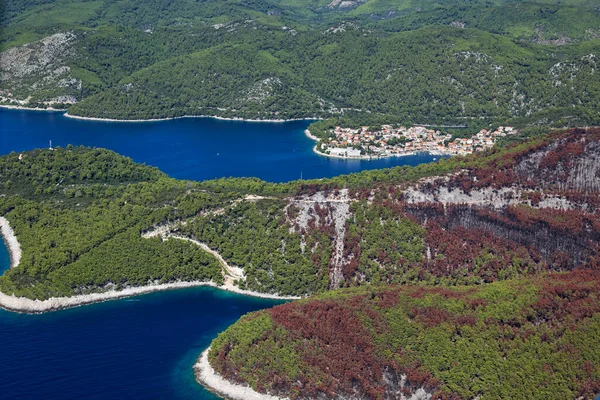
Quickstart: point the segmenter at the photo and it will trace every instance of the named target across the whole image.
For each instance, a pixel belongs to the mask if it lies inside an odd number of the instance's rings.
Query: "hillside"
[[[600,90],[596,77],[600,40],[600,12],[591,0],[565,3],[550,1],[515,2],[510,0],[450,2],[423,2],[371,0],[365,1],[185,1],[120,2],[63,0],[59,1],[18,1],[7,4],[3,19],[0,92],[1,104],[66,107],[72,115],[122,119],[140,119],[195,115],[211,115],[257,119],[353,116],[359,124],[372,117],[403,122],[486,126],[492,124],[569,126],[597,124]]]
[[[373,171],[325,180],[272,184],[253,179],[237,179],[200,182],[178,181],[108,151],[77,148],[46,150],[3,156],[0,163],[0,214],[9,220],[24,250],[21,264],[0,277],[0,290],[5,293],[41,299],[102,291],[116,288],[182,281],[228,282],[242,289],[263,293],[296,296],[369,283],[478,284],[549,271],[568,271],[576,267],[597,268],[599,261],[598,167],[600,130],[582,129],[554,134],[463,158],[457,157],[422,166]],[[223,258],[229,265],[240,269],[223,271],[214,255],[206,252],[206,247]]]
[[[212,341],[209,361],[217,372],[230,381],[250,384],[256,391],[297,399],[488,399],[593,399],[600,391],[600,293],[597,283],[600,276],[598,270],[554,273],[539,278],[514,280],[471,287],[439,288],[411,286],[381,286],[337,291],[246,315]]]
[[[330,200],[325,206],[305,204],[292,213],[296,221],[309,221],[301,231],[310,239],[314,232],[329,232],[333,243],[329,265],[329,289],[352,286],[247,315],[222,333],[212,342],[207,359],[220,377],[262,393],[294,399],[478,399],[517,398],[540,399],[595,399],[600,392],[600,314],[599,267],[600,221],[598,217],[600,181],[600,129],[574,129],[465,159],[438,164],[439,171],[454,164],[445,174],[417,179],[390,172],[372,177],[371,183]],[[303,187],[311,199],[322,197],[321,187]],[[314,258],[320,259],[319,242],[310,248]],[[345,213],[346,224],[337,224],[339,213]]]
[[[299,257],[310,260],[318,274],[311,279],[321,280],[330,289],[367,283],[387,283],[474,284],[512,278],[547,270],[569,270],[576,266],[597,268],[599,255],[598,184],[598,129],[571,131],[465,159],[456,158],[421,167],[368,172],[316,184],[302,183],[294,197],[282,200],[268,208],[260,203],[197,220],[175,229],[211,245],[247,271],[246,286],[256,291],[291,283],[279,275],[260,271],[266,260]],[[270,244],[272,251],[261,256],[253,247],[257,242]],[[271,228],[253,233],[252,224]]]
[[[107,150],[76,147],[43,149],[0,157],[0,213],[12,226],[23,251],[20,263],[0,276],[0,298],[44,300],[110,292],[127,293],[154,285],[205,283],[278,296],[314,296],[245,317],[214,340],[209,357],[213,368],[230,381],[249,384],[257,390],[298,398],[400,398],[414,394],[426,398],[592,398],[600,389],[598,269],[600,245],[600,128],[588,128],[556,132],[479,153],[419,166],[370,171],[331,179],[273,184],[254,179],[224,179],[202,182],[179,181]],[[77,303],[51,303],[50,310]]]

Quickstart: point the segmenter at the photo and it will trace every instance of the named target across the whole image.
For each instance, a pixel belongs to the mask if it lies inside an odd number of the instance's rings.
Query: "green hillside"
[[[188,240],[199,241],[245,272],[235,283],[239,288],[270,294],[305,295],[343,287],[383,283],[441,285],[478,284],[558,270],[572,270],[575,266],[594,268],[600,262],[598,182],[582,183],[565,171],[580,171],[598,157],[599,130],[572,130],[466,157],[456,157],[413,168],[405,167],[371,171],[324,180],[272,184],[255,179],[225,179],[203,182],[179,181],[106,150],[71,147],[6,155],[0,158],[0,214],[9,220],[24,250],[21,264],[0,277],[1,292],[39,299],[105,290],[106,285],[142,286],[152,282],[197,281],[223,282],[224,276],[215,258]],[[445,200],[443,209],[436,198],[448,190],[455,193]],[[549,208],[549,204],[570,203],[570,207]],[[465,208],[465,195],[477,200]],[[489,194],[492,190],[500,194],[511,190],[511,196]],[[418,184],[423,177],[434,183]],[[597,167],[586,167],[592,176]]]
[[[369,171],[329,179],[272,184],[255,179],[224,179],[200,182],[172,180],[159,171],[106,150],[77,147],[42,149],[0,157],[0,214],[9,221],[23,250],[20,264],[0,276],[1,293],[40,300],[177,282],[204,282],[274,295],[308,295],[312,297],[244,317],[214,340],[209,356],[212,367],[228,380],[252,386],[255,390],[297,398],[335,399],[339,395],[376,399],[419,393],[441,399],[475,398],[590,399],[600,391],[599,347],[600,187],[600,128],[558,131],[471,155],[418,166]],[[228,265],[240,268],[235,275]]]
[[[3,13],[1,103],[65,107],[74,115],[124,119],[138,119],[190,115],[211,115],[266,119],[313,117],[325,118],[357,113],[357,122],[377,115],[392,120],[417,123],[447,123],[483,126],[492,123],[566,126],[598,123],[599,85],[596,74],[600,44],[600,12],[592,1],[553,2],[479,1],[452,2],[375,0],[354,2],[292,1],[174,1],[158,0],[146,2],[116,1],[19,1],[7,3]]]
[[[473,288],[425,288],[406,286],[376,287],[354,290],[342,290],[246,315],[216,338],[211,345],[210,363],[223,377],[238,383],[246,383],[258,391],[297,399],[306,398],[332,399],[341,396],[355,398],[386,399],[400,393],[408,398],[412,395],[438,399],[593,399],[600,390],[600,295],[597,284],[598,270],[564,274],[551,274],[542,278],[496,283]]]

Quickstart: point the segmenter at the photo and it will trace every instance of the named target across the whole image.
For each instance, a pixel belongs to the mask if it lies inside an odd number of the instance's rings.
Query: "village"
[[[329,140],[325,140],[317,145],[316,151],[321,154],[333,157],[348,158],[379,158],[408,155],[425,152],[435,155],[465,155],[491,148],[499,138],[516,133],[514,128],[501,126],[492,131],[483,129],[469,138],[454,138],[451,134],[428,128],[424,126],[415,126],[408,128],[403,126],[395,127],[383,124],[379,130],[371,129],[367,125],[357,129],[337,127],[329,132],[333,135]]]

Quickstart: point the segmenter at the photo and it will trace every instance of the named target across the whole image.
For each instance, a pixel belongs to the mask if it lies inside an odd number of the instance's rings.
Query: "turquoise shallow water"
[[[217,398],[195,383],[192,368],[197,357],[216,335],[245,313],[275,305],[276,301],[246,297],[209,288],[191,288],[112,301],[41,315],[23,315],[0,310],[0,399],[94,399],[117,398],[146,399],[213,399]],[[199,118],[190,118],[159,122],[135,123],[113,123],[68,119],[58,112],[38,112],[0,109],[0,154],[48,146],[49,139],[56,146],[83,145],[109,148],[141,162],[156,166],[173,177],[197,180],[228,176],[254,176],[271,181],[286,181],[301,178],[319,178],[371,169],[432,161],[432,157],[427,155],[372,161],[350,161],[320,157],[312,152],[313,142],[303,134],[309,122],[267,123],[252,123]],[[0,243],[0,271],[9,267],[9,258],[5,246]]]

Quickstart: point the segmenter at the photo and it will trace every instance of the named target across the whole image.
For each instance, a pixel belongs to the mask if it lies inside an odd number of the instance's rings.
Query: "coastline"
[[[151,284],[143,286],[131,287],[121,290],[108,290],[108,291],[68,297],[54,297],[44,300],[32,299],[10,295],[0,292],[0,307],[11,311],[27,313],[39,313],[75,307],[83,305],[128,297],[159,291],[202,286],[209,286],[219,289],[243,295],[262,298],[280,300],[293,300],[301,298],[297,296],[283,296],[246,290],[234,286],[232,282],[227,282],[223,285],[219,286],[213,282],[197,281],[180,281],[162,284]],[[18,240],[8,221],[5,217],[0,217],[0,235],[5,243],[11,259],[10,269],[18,266],[22,253]]]
[[[9,253],[10,259],[10,268],[14,268],[19,265],[22,254],[20,245],[13,230],[10,226],[9,221],[4,217],[0,217],[0,233]]]
[[[216,284],[209,282],[177,282],[172,283],[129,288],[119,291],[115,290],[111,290],[101,293],[94,293],[69,297],[55,297],[44,300],[34,300],[27,298],[10,295],[0,292],[0,307],[6,310],[23,313],[40,313],[76,307],[89,304],[139,295],[164,290],[194,287],[199,286],[209,286],[216,287]]]
[[[311,133],[309,129],[306,129],[304,132],[307,137],[312,140],[316,141],[318,144],[321,140],[321,139],[315,136]]]
[[[287,398],[282,398],[270,395],[258,393],[250,387],[237,384],[228,381],[216,373],[208,361],[208,357],[209,347],[201,354],[193,368],[196,376],[196,381],[202,385],[208,390],[227,399],[236,400],[287,400]]]
[[[288,300],[297,299],[297,297],[288,297],[249,291],[226,285],[218,286],[214,282],[192,281],[180,281],[163,284],[157,284],[135,287],[131,287],[121,290],[111,290],[104,292],[81,295],[77,295],[69,297],[54,297],[44,300],[34,300],[27,298],[10,295],[0,292],[0,308],[15,312],[26,313],[40,313],[59,310],[81,306],[89,304],[113,300],[161,291],[195,287],[203,286],[207,286],[243,295],[271,299]]]
[[[94,121],[103,122],[129,122],[134,123],[151,122],[155,122],[172,120],[178,118],[182,117],[162,118],[151,119],[129,120],[122,120],[105,118],[89,117],[85,117],[74,115],[69,114],[66,111],[63,115],[64,117],[73,119],[82,120]]]
[[[68,114],[67,109],[47,108],[38,108],[13,105],[0,105],[0,108],[30,111],[57,111],[64,112],[64,116],[68,118],[74,119],[94,121],[105,122],[153,122],[166,121],[184,118],[210,118],[228,121],[255,122],[282,123],[287,122],[320,120],[323,118],[312,117],[285,119],[247,119],[239,117],[224,117],[208,115],[186,115],[174,117],[170,117],[149,119],[117,119],[94,117],[87,117]]]
[[[211,118],[219,120],[249,122],[259,122],[280,123],[296,121],[311,120],[317,120],[317,118],[308,118],[286,119],[246,119],[239,117],[228,118],[224,117],[205,115],[188,115],[173,117],[149,119],[137,119],[133,120],[92,117],[86,117],[68,114],[68,111],[63,115],[68,118],[83,120],[97,121],[102,122],[130,122],[134,123],[166,121],[187,118]]]
[[[49,108],[38,108],[22,106],[12,105],[0,105],[0,108],[9,109],[20,110],[33,111],[58,112],[63,112],[67,110],[65,109]]]
[[[383,156],[362,155],[357,157],[334,155],[321,152],[317,147],[321,139],[311,134],[311,133],[307,128],[304,132],[306,136],[312,140],[316,141],[316,143],[313,147],[313,152],[320,156],[332,158],[342,159],[349,160],[377,160],[389,158],[398,157],[413,156],[422,153],[429,154],[435,156],[453,156],[457,154],[450,154],[442,153],[438,151],[408,152]]]

